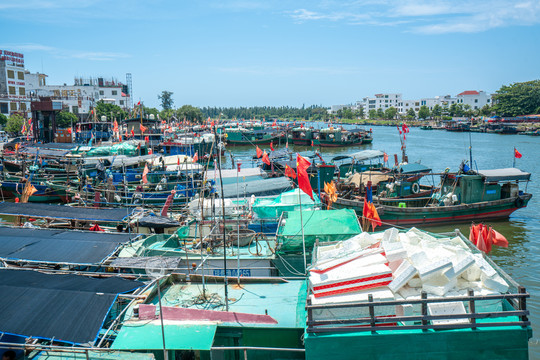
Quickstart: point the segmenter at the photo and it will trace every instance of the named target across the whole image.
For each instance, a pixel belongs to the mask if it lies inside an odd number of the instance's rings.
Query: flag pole
[[[516,155],[516,149],[514,146],[513,155],[513,166],[515,169]]]
[[[307,260],[306,249],[304,232],[304,228],[302,212],[301,193],[302,192],[298,186],[298,195],[300,210],[301,230],[302,239],[303,251],[304,269],[304,273],[306,273],[307,267]]]

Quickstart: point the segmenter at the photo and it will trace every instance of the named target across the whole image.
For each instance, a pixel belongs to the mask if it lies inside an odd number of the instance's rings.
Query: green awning
[[[213,343],[217,327],[217,323],[190,323],[171,321],[164,321],[166,348],[170,350],[210,350]],[[161,324],[159,320],[155,320],[150,322],[140,321],[132,322],[128,322],[123,325],[111,348],[119,350],[156,350],[163,349],[162,334]]]

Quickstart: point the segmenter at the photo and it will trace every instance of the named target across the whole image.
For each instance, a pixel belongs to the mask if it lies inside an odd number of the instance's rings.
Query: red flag
[[[256,152],[257,158],[261,158],[263,155],[263,153],[261,149],[257,146],[256,148]]]
[[[271,163],[269,159],[268,155],[265,150],[262,157],[262,162],[269,166],[271,165]]]
[[[177,164],[179,167],[180,163],[180,159],[181,158],[177,157]]]
[[[132,127],[131,132],[131,136],[133,137],[135,135],[134,130]]]
[[[277,126],[277,123],[275,119],[272,125],[273,127]]]
[[[69,134],[72,134],[72,128],[69,128],[68,131]]]
[[[290,166],[286,165],[284,174],[286,174],[284,175],[293,179],[296,179],[296,172]]]
[[[522,158],[522,154],[515,148],[514,149],[514,154],[515,158]]]
[[[476,225],[472,224],[474,225],[471,225],[470,230],[469,240],[476,246],[477,244],[480,226],[480,224]]]
[[[369,201],[368,205],[370,208],[370,214],[371,216],[369,220],[372,226],[373,231],[375,231],[376,226],[381,226],[382,224],[381,220],[376,209],[374,204],[370,202]]]
[[[408,133],[409,131],[409,129],[407,125],[405,124],[407,123],[403,123],[402,126],[403,133]]]
[[[371,208],[369,206],[367,201],[365,197],[364,199],[363,209],[362,216],[366,219],[370,219],[371,217],[371,212],[370,214]]]
[[[313,195],[313,191],[309,180],[309,176],[307,173],[307,169],[311,164],[309,161],[298,154],[297,157],[297,167],[298,185],[300,189],[310,196],[312,200],[314,200]]]
[[[490,231],[490,236],[492,240],[493,244],[497,245],[498,246],[507,248],[509,244],[507,240],[503,235],[491,228]]]
[[[77,126],[76,132],[79,133],[81,132],[81,126],[79,123]]]
[[[147,126],[146,128],[141,122],[140,126],[140,130],[142,134],[143,133],[147,130]]]
[[[137,104],[137,106],[140,106],[141,105],[141,101],[140,100]]]
[[[388,156],[385,152],[384,154],[384,161],[385,163],[388,162]]]
[[[314,143],[312,139],[311,142],[311,147],[314,147]]]
[[[271,151],[274,151],[273,145],[273,141],[271,141],[270,146]]]
[[[119,131],[119,129],[118,124],[116,120],[114,120],[113,132],[116,133],[120,132]]]
[[[237,172],[240,172],[241,170],[241,168],[242,162],[238,161],[237,164]]]
[[[143,182],[145,184],[149,183],[148,182],[147,175],[149,172],[149,170],[147,164],[145,164],[145,168],[144,168],[142,176]]]
[[[94,224],[89,230],[92,231],[100,232],[104,232],[105,230],[104,231],[101,227],[100,228],[98,224]]]
[[[199,161],[198,160],[198,152],[197,150],[193,157],[192,161],[195,162]]]
[[[399,126],[400,125],[396,125],[397,128],[400,135],[402,134],[402,132]]]

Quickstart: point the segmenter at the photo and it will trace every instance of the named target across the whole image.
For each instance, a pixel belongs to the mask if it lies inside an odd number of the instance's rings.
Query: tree
[[[5,126],[8,120],[8,119],[4,114],[0,113],[0,124],[2,127]]]
[[[387,108],[384,113],[384,117],[387,119],[394,119],[394,118],[397,114],[398,111],[397,110],[395,107],[391,106],[392,107]]]
[[[10,133],[18,134],[21,130],[25,121],[25,120],[22,115],[18,114],[12,114],[7,121],[6,127],[6,131]]]
[[[203,118],[203,114],[201,110],[198,108],[194,107],[190,105],[183,105],[181,108],[177,109],[177,117],[181,120],[185,119],[189,121],[196,122],[202,122]]]
[[[353,112],[350,108],[346,108],[344,109],[343,110],[343,118],[348,119],[352,119],[354,115],[353,116]]]
[[[382,108],[378,108],[377,111],[377,118],[382,119],[384,118],[385,114],[384,115],[384,110]]]
[[[369,118],[369,119],[373,120],[377,118],[377,111],[374,109],[370,109],[368,114]]]
[[[527,81],[529,82],[514,83],[508,86],[504,85],[493,95],[494,101],[493,109],[497,115],[506,116],[513,116],[535,114],[540,107],[540,80]]]
[[[431,112],[431,115],[436,119],[440,118],[442,116],[442,112],[443,110],[439,104],[436,104],[433,108]]]
[[[464,113],[464,109],[462,104],[461,103],[459,104],[455,103],[450,106],[449,111],[450,116],[458,117],[462,117]]]
[[[115,119],[120,120],[126,118],[126,112],[123,111],[122,108],[114,104],[106,103],[101,100],[98,101],[95,109],[94,110],[99,121],[101,120],[101,116],[106,116],[109,122]]]
[[[162,95],[158,95],[158,99],[161,100],[161,105],[163,109],[164,110],[168,110],[172,109],[174,104],[174,100],[172,98],[173,92],[167,91],[163,90],[161,94]]]
[[[418,114],[418,118],[421,119],[426,119],[430,117],[430,112],[429,108],[425,105],[422,105],[419,110]]]
[[[355,112],[355,116],[362,119],[365,117],[364,107],[362,106],[358,108]]]
[[[471,106],[469,104],[465,104],[463,107],[463,115],[467,117],[472,117],[474,113]]]
[[[481,108],[479,112],[480,115],[485,116],[489,116],[491,114],[492,110],[488,103],[486,105]]]
[[[72,122],[73,124],[77,123],[78,119],[76,115],[67,111],[60,111],[56,116],[56,124],[58,128],[66,128],[71,127]]]
[[[153,114],[156,118],[160,113],[160,111],[159,110],[155,108],[151,108],[143,106],[143,109],[144,113],[148,115]]]
[[[407,117],[411,119],[412,119],[416,118],[416,114],[413,108],[409,108],[407,112]]]

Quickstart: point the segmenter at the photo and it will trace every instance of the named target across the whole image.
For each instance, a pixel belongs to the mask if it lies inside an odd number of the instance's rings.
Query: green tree
[[[77,116],[75,114],[71,113],[68,111],[60,111],[56,116],[56,124],[58,128],[67,128],[71,127],[71,123],[76,124],[78,120]]]
[[[151,108],[143,106],[143,110],[146,115],[148,115],[153,114],[156,118],[160,113],[160,111],[159,110],[155,108]]]
[[[510,85],[504,85],[493,95],[494,101],[493,110],[497,115],[504,116],[513,116],[535,114],[540,107],[540,80],[527,81],[529,82],[514,83]]]
[[[359,118],[363,119],[365,115],[364,108],[363,106],[359,107],[355,112],[355,116]]]
[[[397,110],[395,107],[391,106],[392,107],[387,108],[384,113],[384,117],[387,119],[394,119],[397,114],[398,111]]]
[[[6,125],[8,120],[8,119],[4,114],[0,113],[0,124],[2,127]]]
[[[470,117],[472,117],[473,116],[475,112],[469,104],[465,104],[464,106],[463,104],[463,116]]]
[[[450,116],[457,117],[462,117],[464,114],[464,109],[462,104],[461,103],[459,104],[455,103],[450,106],[449,111]]]
[[[158,94],[158,99],[161,100],[161,105],[163,109],[164,110],[168,110],[172,109],[174,104],[174,100],[172,98],[173,92],[167,91],[164,90],[159,96]]]
[[[177,112],[177,117],[181,120],[185,119],[189,121],[192,121],[201,123],[203,119],[203,114],[200,108],[194,107],[190,105],[183,105],[181,108],[177,109],[176,114]]]
[[[352,110],[350,108],[347,108],[343,109],[343,118],[348,119],[353,119],[354,115]]]
[[[419,110],[418,114],[418,118],[421,119],[428,119],[430,116],[430,112],[429,108],[425,105],[422,105]]]
[[[409,108],[407,112],[407,116],[409,119],[413,119],[416,118],[416,114],[413,108]]]
[[[12,114],[7,121],[6,126],[6,131],[10,133],[19,134],[22,128],[25,121],[25,120],[22,115],[18,114]]]
[[[431,112],[431,115],[436,119],[440,118],[442,116],[442,112],[443,110],[439,104],[436,104],[433,108]]]
[[[485,116],[489,116],[491,114],[492,110],[488,103],[486,105],[481,108],[479,112],[480,115]]]
[[[368,113],[369,119],[373,120],[377,118],[377,111],[374,109],[370,109]]]
[[[377,111],[377,118],[382,119],[384,118],[385,114],[383,109],[382,108],[378,108]]]
[[[98,121],[100,121],[102,116],[106,116],[108,121],[112,121],[113,119],[120,120],[124,119],[126,117],[126,113],[121,107],[114,104],[106,103],[101,100],[98,101],[94,110],[95,110]]]

